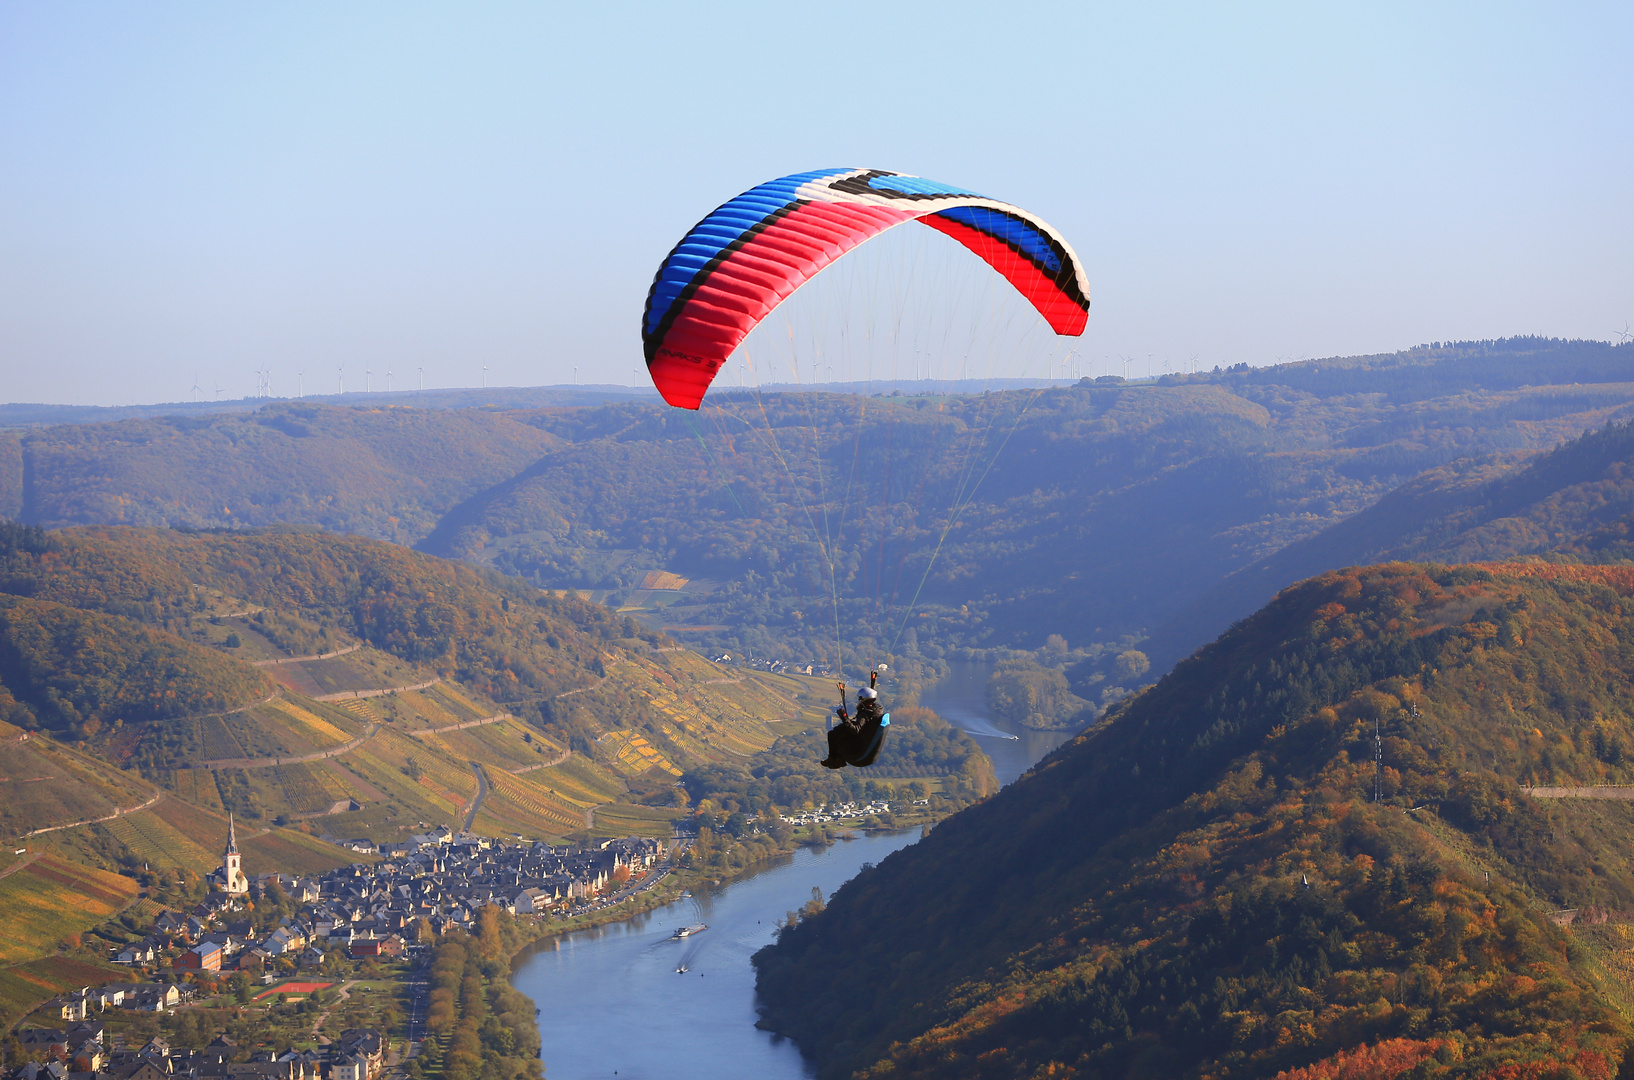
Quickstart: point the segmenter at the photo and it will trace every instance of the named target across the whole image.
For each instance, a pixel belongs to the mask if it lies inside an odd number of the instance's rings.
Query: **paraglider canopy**
[[[714,377],[737,346],[774,307],[829,264],[863,242],[901,223],[917,220],[959,241],[1004,276],[1060,335],[1077,336],[1085,329],[1089,304],[1088,285],[1080,261],[1066,241],[1042,220],[1016,207],[956,187],[884,170],[826,169],[787,176],[762,184],[723,204],[689,231],[661,264],[649,293],[642,328],[645,357],[656,388],[670,405],[696,410]]]

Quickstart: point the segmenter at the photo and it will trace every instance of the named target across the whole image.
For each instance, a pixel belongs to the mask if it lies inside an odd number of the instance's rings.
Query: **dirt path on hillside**
[[[325,1008],[313,1022],[311,1033],[313,1039],[318,1041],[320,1031],[334,1007],[348,1000],[352,987],[356,985],[356,980],[347,980],[341,984],[337,991],[339,996],[337,1002]],[[325,1039],[326,1042],[333,1041]]]
[[[107,822],[128,814],[149,808],[158,802],[163,796],[165,792],[160,792],[142,804],[129,808],[117,809],[112,813],[103,817],[36,829],[24,834],[25,838],[89,824]]]
[[[324,702],[347,700],[358,700],[384,696],[404,692],[409,692],[427,689],[441,682],[441,677],[436,677],[426,682],[406,686],[364,690],[346,691],[316,696],[313,700]]]
[[[255,769],[322,760],[353,751],[374,737],[382,726],[377,723],[370,726],[363,735],[338,747],[303,755],[254,758],[218,759],[199,762],[195,767],[209,769],[236,768],[241,769]]]
[[[259,667],[271,667],[304,662],[324,660],[349,654],[363,648],[360,643],[345,648],[330,652],[305,656],[292,657],[252,662],[252,666]]]
[[[1536,798],[1578,798],[1591,799],[1634,800],[1634,786],[1620,785],[1593,785],[1574,787],[1544,787],[1522,788],[1524,792]]]
[[[557,756],[549,760],[539,763],[512,770],[512,775],[519,775],[537,770],[551,767],[565,763],[572,755],[571,748],[562,750]]]
[[[0,871],[0,880],[23,869],[37,860],[42,857],[43,853],[37,852],[31,852],[15,864]]]
[[[477,815],[483,802],[489,793],[489,787],[485,772],[481,766],[475,761],[467,762],[476,775],[478,782],[478,791],[464,822],[463,832],[470,833]]]

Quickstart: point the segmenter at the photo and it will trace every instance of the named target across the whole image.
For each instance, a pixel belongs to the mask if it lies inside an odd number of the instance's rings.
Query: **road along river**
[[[512,982],[537,1003],[547,1080],[718,1080],[722,1077],[753,1077],[757,1080],[803,1080],[813,1075],[793,1044],[755,1028],[754,974],[748,957],[773,940],[777,919],[808,901],[815,886],[828,896],[867,863],[876,863],[920,837],[917,829],[891,835],[861,837],[821,849],[805,849],[725,886],[698,890],[697,895],[626,922],[588,930],[545,943],[518,960]],[[1069,736],[1013,729],[994,720],[985,709],[986,665],[964,664],[924,695],[924,703],[975,737],[994,762],[1000,782],[1008,783]],[[708,929],[683,940],[671,939],[677,927],[706,923]]]

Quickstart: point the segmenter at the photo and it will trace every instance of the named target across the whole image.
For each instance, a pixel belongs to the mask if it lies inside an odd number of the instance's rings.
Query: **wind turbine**
[[[1625,344],[1634,339],[1634,331],[1631,331],[1629,323],[1625,319],[1625,326],[1623,330],[1615,332],[1620,339],[1619,344]]]
[[[191,391],[194,397],[195,402],[202,399],[202,388],[199,382],[199,376],[197,372],[195,374],[195,380]]]
[[[213,379],[214,395],[216,400],[218,401],[223,390]]]
[[[488,365],[483,365],[482,370],[483,374],[482,383],[483,388],[487,388],[488,384],[487,374],[489,369]]]
[[[302,388],[304,371],[298,368],[297,377],[297,398],[303,396]]]
[[[424,389],[424,368],[422,364],[418,369],[419,373],[419,389],[423,391]]]
[[[369,394],[371,387],[372,370],[366,368],[365,374],[366,378],[365,385],[365,392]]]
[[[392,389],[392,373],[389,366],[386,373],[387,389],[386,387],[388,395]]]
[[[343,379],[344,363],[337,366],[337,394],[344,394],[344,384]]]

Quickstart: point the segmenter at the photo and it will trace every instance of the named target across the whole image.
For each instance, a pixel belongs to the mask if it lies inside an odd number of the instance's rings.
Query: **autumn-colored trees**
[[[756,958],[769,1023],[813,1050],[825,1076],[860,1071],[897,1076],[1070,1075],[1394,1076],[1607,1076],[1633,1033],[1592,979],[1585,953],[1543,914],[1555,908],[1634,912],[1634,861],[1627,856],[1625,805],[1536,798],[1522,784],[1630,783],[1634,770],[1617,747],[1634,744],[1634,609],[1615,571],[1511,575],[1497,569],[1396,564],[1327,573],[1290,589],[1012,786],[840,889],[823,913],[802,921]],[[880,1011],[843,990],[868,985],[871,1000],[923,1003]]]

